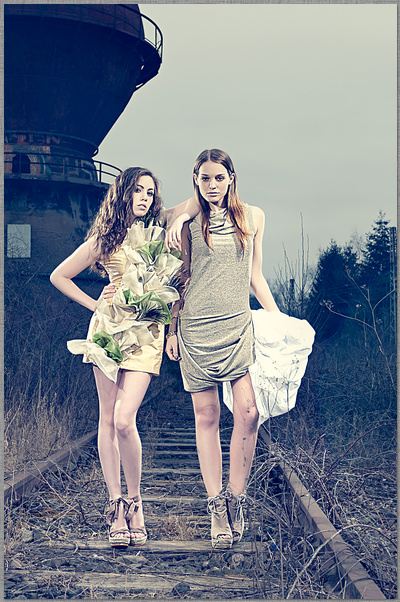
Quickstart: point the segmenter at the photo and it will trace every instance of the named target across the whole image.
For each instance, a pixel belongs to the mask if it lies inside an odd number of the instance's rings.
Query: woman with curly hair
[[[229,548],[242,538],[244,528],[243,507],[260,421],[289,410],[288,400],[294,406],[295,390],[299,385],[298,372],[285,379],[271,371],[282,367],[283,353],[267,365],[268,359],[257,360],[257,350],[261,348],[262,356],[271,332],[275,335],[282,316],[262,272],[262,242],[265,218],[261,208],[243,203],[237,193],[235,170],[231,158],[224,151],[212,149],[203,151],[196,160],[193,171],[194,194],[200,206],[200,213],[181,228],[188,216],[179,216],[168,232],[168,246],[175,249],[181,246],[183,263],[181,274],[185,286],[183,295],[172,307],[172,320],[167,337],[166,351],[171,360],[179,359],[184,388],[192,394],[195,417],[197,450],[202,474],[208,497],[208,509],[211,515],[211,531],[212,547]],[[222,484],[222,458],[219,431],[220,408],[217,384],[223,385],[224,401],[233,413],[233,428],[230,445],[229,481],[224,491]],[[251,312],[249,301],[250,286],[263,309]],[[308,331],[299,344],[296,353],[308,355],[309,351],[302,340],[311,337]],[[273,341],[267,353],[276,346],[281,351],[286,336],[284,332],[279,341]],[[261,337],[257,342],[256,322],[262,322]]]
[[[98,450],[102,469],[110,499],[107,520],[109,527],[109,543],[114,547],[136,546],[144,544],[147,538],[140,495],[141,465],[142,447],[136,424],[137,413],[153,375],[158,375],[162,358],[164,338],[164,324],[171,322],[168,304],[180,297],[169,282],[182,263],[174,254],[167,254],[164,245],[165,227],[168,217],[173,219],[185,211],[185,203],[168,210],[163,209],[158,180],[150,170],[134,166],[121,173],[110,187],[100,207],[84,243],[52,272],[50,280],[62,293],[93,312],[86,340],[68,341],[67,346],[72,353],[84,353],[84,362],[92,362],[99,401]],[[93,299],[71,280],[89,266],[94,266],[110,279],[98,300]],[[123,497],[121,489],[120,468],[121,462],[127,486],[127,497]],[[192,200],[192,207],[197,211],[197,205]]]

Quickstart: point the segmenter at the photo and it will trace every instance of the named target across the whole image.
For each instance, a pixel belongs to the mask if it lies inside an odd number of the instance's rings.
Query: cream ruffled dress
[[[110,282],[116,286],[116,291],[111,301],[101,300],[91,319],[86,339],[67,341],[67,347],[72,354],[84,354],[83,362],[95,364],[111,381],[116,382],[119,370],[123,369],[150,373],[158,376],[162,359],[164,343],[164,324],[169,324],[171,316],[167,304],[179,299],[179,293],[169,284],[183,262],[173,253],[167,253],[164,245],[165,229],[159,226],[144,227],[143,222],[138,222],[129,229],[123,243],[103,265],[109,277]]]

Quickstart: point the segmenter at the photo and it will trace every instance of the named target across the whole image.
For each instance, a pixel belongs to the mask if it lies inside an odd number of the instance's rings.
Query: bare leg
[[[109,493],[109,500],[115,500],[122,497],[120,472],[120,455],[117,437],[115,427],[115,405],[119,389],[120,373],[118,376],[117,383],[114,383],[103,374],[104,373],[95,366],[93,367],[99,401],[98,451],[103,474]],[[111,526],[110,533],[127,527],[124,515],[124,508],[122,502],[118,507],[117,515]]]
[[[258,413],[256,406],[254,392],[251,381],[250,375],[248,373],[242,377],[231,382],[233,395],[233,409],[234,427],[232,433],[230,448],[230,465],[229,488],[236,496],[245,492],[254,454],[257,437]]]
[[[141,443],[136,424],[136,415],[151,379],[151,375],[146,373],[130,371],[120,371],[116,384],[109,380],[96,366],[94,370],[99,399],[100,411],[98,438],[99,455],[103,473],[109,492],[110,499],[119,499],[122,495],[120,477],[120,465],[122,461],[129,497],[135,497],[139,495],[140,487],[142,452]],[[135,514],[131,522],[132,526],[142,526],[144,522],[141,508]],[[121,506],[114,528],[123,528],[126,524]]]
[[[118,383],[116,384],[109,379],[96,367],[94,367],[94,373],[99,399],[99,416],[98,439],[98,448],[100,461],[104,477],[109,493],[110,500],[121,497],[120,466],[120,457],[114,422],[114,414],[115,404],[118,392]]]
[[[204,483],[208,494],[208,508],[211,513],[211,532],[212,546],[218,548],[230,548],[232,544],[232,535],[228,519],[225,496],[219,496],[222,489],[222,457],[219,430],[220,406],[217,387],[213,387],[197,393],[192,393],[196,428],[196,438],[199,461]]]
[[[121,375],[115,406],[115,425],[122,464],[128,491],[128,498],[137,498],[140,494],[140,488],[142,461],[142,446],[137,428],[136,419],[138,411],[151,379],[151,375],[143,372],[126,371],[124,370]],[[141,504],[130,521],[130,527],[141,527],[145,524]]]
[[[209,497],[213,497],[220,493],[222,486],[222,457],[219,432],[220,407],[217,387],[213,387],[200,392],[192,393],[192,397],[195,415],[196,435],[196,441],[200,466],[205,486]]]

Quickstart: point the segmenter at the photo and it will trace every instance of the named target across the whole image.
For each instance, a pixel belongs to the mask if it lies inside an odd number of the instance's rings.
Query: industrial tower
[[[47,274],[80,244],[108,184],[121,170],[94,160],[99,145],[125,108],[133,93],[158,73],[162,58],[162,34],[155,23],[140,13],[138,5],[102,4],[4,4],[5,58],[4,84],[5,90],[5,192],[6,264],[17,259],[23,271]]]

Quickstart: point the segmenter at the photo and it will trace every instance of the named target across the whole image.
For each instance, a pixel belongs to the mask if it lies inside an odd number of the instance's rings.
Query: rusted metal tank
[[[138,5],[100,4],[5,4],[4,9],[5,28],[4,35],[5,68],[4,73],[5,97],[5,132],[39,132],[69,138],[69,146],[93,154],[124,109],[135,90],[157,74],[161,63],[162,39],[161,32],[153,22],[141,16]],[[145,38],[145,25],[148,32],[149,38]]]
[[[140,13],[137,4],[6,4],[4,8],[5,168],[5,198],[6,256],[14,263],[19,258],[29,271],[50,272],[53,267],[81,243],[86,230],[108,186],[120,169],[94,160],[99,145],[123,111],[135,91],[157,74],[162,61],[162,34],[155,23]]]

